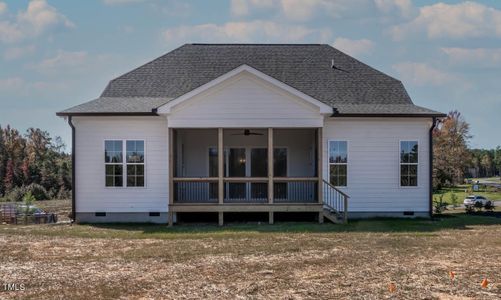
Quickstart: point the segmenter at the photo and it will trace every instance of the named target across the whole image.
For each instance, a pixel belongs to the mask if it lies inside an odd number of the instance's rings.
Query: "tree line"
[[[0,198],[9,201],[21,201],[24,195],[30,192],[37,200],[50,199],[69,199],[71,196],[71,156],[64,152],[65,146],[60,137],[52,138],[48,132],[37,128],[30,128],[23,134],[7,125],[4,129],[0,125]]]
[[[450,111],[446,117],[440,120],[433,132],[433,138],[434,146],[433,151],[434,159],[433,180],[434,188],[439,189],[445,186],[450,186],[462,183],[465,177],[482,177],[499,176],[501,173],[501,147],[499,146],[495,149],[469,149],[468,145],[472,137],[470,133],[470,126],[459,111]]]

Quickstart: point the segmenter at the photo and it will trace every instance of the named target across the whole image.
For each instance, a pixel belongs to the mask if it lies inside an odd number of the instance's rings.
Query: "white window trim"
[[[404,140],[399,140],[398,149],[399,147],[398,156],[398,186],[403,189],[415,189],[420,187],[420,182],[419,178],[420,170],[420,153],[421,147],[419,139],[406,139]],[[418,146],[418,158],[417,163],[402,163],[401,160],[401,150],[402,152],[401,146],[402,142],[416,142]],[[416,165],[417,167],[416,182],[417,182],[416,186],[402,186],[401,181],[401,165]]]
[[[348,187],[349,179],[349,175],[348,177],[349,171],[349,161],[350,157],[349,152],[349,141],[345,139],[330,139],[326,142],[328,143],[327,152],[327,159],[328,169],[327,169],[329,181],[327,182],[331,183],[331,179],[330,168],[331,165],[345,165],[346,167],[346,185],[342,186],[335,186],[338,187]],[[330,160],[330,143],[332,142],[346,142],[346,146],[347,162],[345,163],[331,163]]]
[[[106,169],[104,171],[104,187],[107,189],[143,189],[147,188],[147,172],[146,168],[147,156],[147,147],[145,139],[137,138],[129,138],[125,139],[121,138],[105,138],[103,141],[103,148],[102,153],[105,153],[106,149],[106,141],[122,141],[122,182],[122,186],[106,186]],[[126,160],[127,151],[126,146],[127,141],[142,141],[144,146],[144,163],[127,163]],[[144,165],[144,186],[127,186],[127,165]],[[104,162],[105,168],[106,168],[106,165],[117,165],[120,163],[108,163]]]

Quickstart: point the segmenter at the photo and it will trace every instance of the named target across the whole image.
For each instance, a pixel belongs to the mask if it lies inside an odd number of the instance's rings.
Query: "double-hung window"
[[[418,175],[418,141],[400,141],[400,186],[404,187],[412,186],[418,186],[418,181],[417,177]]]
[[[127,180],[127,187],[144,187],[144,141],[134,140],[126,140],[126,158]]]
[[[347,168],[348,160],[347,145],[347,141],[329,141],[329,163],[330,183],[334,186],[347,186]]]
[[[140,140],[105,140],[105,187],[123,187],[124,185],[128,187],[145,187],[145,167],[144,169],[145,160],[144,141]]]
[[[106,140],[105,143],[105,170],[106,178],[105,183],[106,187],[123,187],[123,144],[122,140]]]

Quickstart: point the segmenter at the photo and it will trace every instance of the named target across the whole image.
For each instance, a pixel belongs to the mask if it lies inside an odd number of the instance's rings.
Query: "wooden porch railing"
[[[270,202],[269,195],[269,181],[267,177],[223,177],[223,203],[255,204],[256,203],[319,203],[318,186],[318,177],[273,177],[273,198]],[[218,177],[179,177],[173,179],[173,203],[218,203],[219,196]]]
[[[274,185],[274,190],[273,194],[275,203],[319,203],[318,186],[318,177],[278,177],[273,179]]]
[[[348,207],[348,202],[349,196],[328,182],[323,179],[323,203],[324,207],[329,213],[334,214],[337,219],[342,221],[343,223],[347,223]]]

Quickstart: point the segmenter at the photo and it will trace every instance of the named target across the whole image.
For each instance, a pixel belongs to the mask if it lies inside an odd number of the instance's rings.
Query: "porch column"
[[[318,187],[318,201],[321,205],[323,202],[323,145],[322,128],[318,128],[317,131],[317,160],[318,158],[317,165]],[[321,210],[319,213],[319,223],[323,224],[324,220],[323,207],[322,205]]]
[[[323,203],[323,149],[322,132],[322,128],[318,128],[317,131],[317,160],[318,158],[317,165],[318,187],[318,201],[319,203]]]
[[[169,165],[169,200],[168,198],[169,204],[168,221],[168,225],[171,226],[173,225],[173,214],[171,211],[174,198],[174,183],[173,179],[174,175],[174,152],[173,154],[174,148],[174,131],[171,127],[168,130],[168,137]]]
[[[223,132],[223,128],[218,128],[218,199],[219,204],[223,204],[224,202],[224,166],[223,159],[224,161]]]
[[[268,128],[268,201],[271,205],[273,203],[273,199],[274,197],[273,193],[274,189],[273,182],[273,178],[274,174],[273,173],[274,160],[273,153],[274,155],[273,136],[273,128]]]

